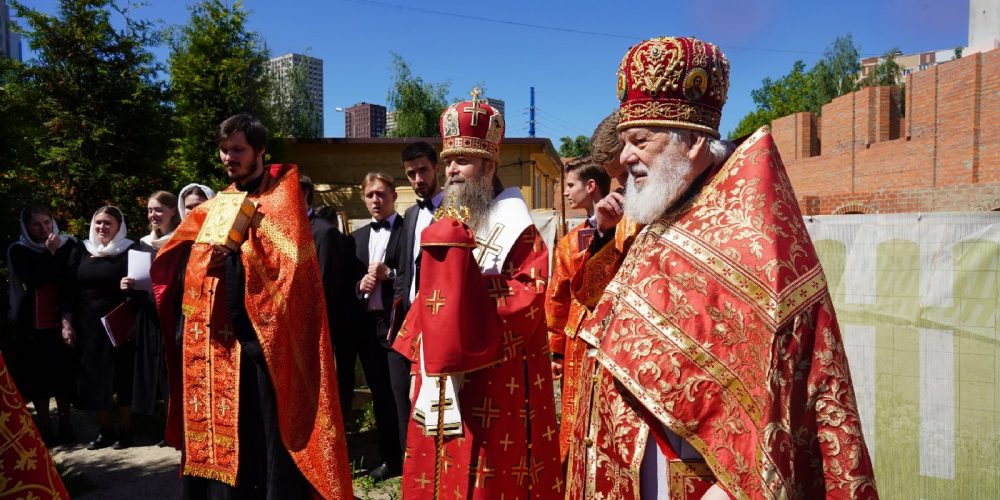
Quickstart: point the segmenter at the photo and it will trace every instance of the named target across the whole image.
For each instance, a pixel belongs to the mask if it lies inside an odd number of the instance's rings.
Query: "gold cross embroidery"
[[[500,410],[492,407],[492,399],[487,397],[484,400],[483,406],[479,407],[474,407],[472,411],[472,415],[481,419],[481,423],[484,428],[490,428],[493,419],[499,419]]]
[[[498,257],[504,249],[501,246],[497,245],[496,241],[505,226],[501,223],[497,223],[491,230],[490,233],[486,239],[476,238],[477,245],[477,249],[479,252],[477,259],[477,264],[481,267],[486,257],[491,254]]]
[[[522,235],[520,243],[526,244],[530,243],[532,246],[532,252],[538,252],[539,250],[540,239],[536,237],[538,235],[533,232],[529,232]]]
[[[551,437],[556,432],[551,428],[552,427],[547,425],[546,428],[546,432],[542,435],[549,441],[551,441]]]
[[[431,314],[435,317],[438,313],[440,308],[445,307],[445,298],[441,294],[441,290],[435,289],[430,297],[425,301],[425,305],[431,309]]]
[[[471,126],[477,126],[478,122],[478,116],[481,114],[487,114],[488,111],[480,107],[481,102],[479,99],[479,95],[481,94],[481,90],[478,86],[473,88],[471,92],[472,98],[470,107],[466,107],[461,110],[465,113],[472,113],[471,123],[470,121]]]
[[[219,404],[218,407],[223,417],[224,416],[225,416],[228,410],[230,409],[226,403],[225,399],[221,399]]]
[[[524,342],[524,338],[519,336],[515,338],[512,331],[507,331],[503,333],[504,339],[503,337],[505,355],[508,359],[512,359],[515,355],[517,350]]]
[[[497,301],[497,306],[507,306],[506,297],[513,295],[509,287],[501,279],[489,279],[490,283],[488,288],[489,296]]]
[[[197,322],[193,322],[191,330],[194,334],[196,340],[200,340],[201,334],[205,332],[205,330],[201,328],[201,323]]]
[[[516,382],[515,377],[511,377],[510,382],[504,385],[509,389],[511,395],[513,395],[515,390],[520,387]]]
[[[197,299],[198,295],[198,290],[194,287],[192,285],[192,287],[188,289],[188,293],[189,297],[193,299]]]
[[[495,469],[488,467],[487,462],[484,456],[482,465],[475,465],[470,472],[471,476],[475,477],[475,487],[480,488],[484,486],[486,480],[493,478]]]
[[[425,489],[427,485],[428,484],[432,482],[431,480],[427,479],[427,475],[426,472],[423,472],[420,477],[415,480],[419,484],[421,489]]]
[[[502,272],[512,277],[520,272],[520,267],[516,266],[510,261],[508,261],[502,270]]]
[[[552,489],[558,492],[562,492],[563,482],[561,478],[557,477],[556,481],[553,485]]]
[[[516,479],[518,485],[522,485],[525,477],[529,475],[529,471],[526,457],[522,456],[518,465],[513,468],[512,472]]]
[[[529,319],[534,320],[536,315],[539,311],[539,307],[532,306],[526,314],[526,315]]]
[[[189,405],[193,406],[194,412],[196,414],[198,414],[200,405],[201,404],[199,399],[196,394],[195,396],[194,393],[189,401]]]
[[[222,329],[219,333],[223,338],[224,339],[228,341],[233,335],[233,333],[229,328],[228,326]]]
[[[507,451],[509,445],[513,444],[513,442],[509,437],[509,433],[505,433],[504,439],[499,442],[504,446],[504,451]]]
[[[539,276],[537,269],[533,268],[530,271],[529,277],[533,280],[532,285],[533,283],[535,293],[540,294],[544,293],[546,281]]]
[[[535,379],[534,385],[538,386],[540,390],[543,386],[544,378],[539,374],[536,375],[536,381]]]
[[[539,461],[536,461],[532,456],[531,461],[532,465],[531,466],[531,471],[532,483],[535,484],[539,483],[539,475],[540,471],[544,469],[544,464]]]

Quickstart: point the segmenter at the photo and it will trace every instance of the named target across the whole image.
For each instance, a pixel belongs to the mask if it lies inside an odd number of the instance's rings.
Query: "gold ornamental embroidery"
[[[718,99],[720,103],[720,108],[727,100],[727,95],[729,84],[729,62],[718,47],[713,46],[714,56],[714,63],[711,67],[712,73],[710,94]]]
[[[677,89],[684,66],[683,48],[674,38],[653,38],[646,45],[639,48],[632,56],[631,65],[632,81],[632,89],[642,91],[653,97],[660,93]]]
[[[301,246],[296,245],[269,219],[257,212],[251,220],[251,227],[257,229],[267,238],[271,241],[278,250],[291,260],[297,264],[304,262],[315,255],[315,246],[312,240],[307,241]]]

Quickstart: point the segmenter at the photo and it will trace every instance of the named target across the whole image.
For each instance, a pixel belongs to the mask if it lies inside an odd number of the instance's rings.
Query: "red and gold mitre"
[[[499,162],[499,152],[505,129],[503,116],[485,101],[479,98],[481,91],[477,86],[471,93],[473,99],[450,105],[443,113],[440,119],[440,127],[443,149],[440,155],[442,159],[457,155],[470,155],[484,158]]]
[[[620,63],[617,87],[620,103],[620,120],[618,130],[640,126],[654,126],[683,128],[705,132],[717,138],[722,108],[726,101],[729,82],[729,63],[718,46],[690,37],[658,37],[643,41],[630,49]]]

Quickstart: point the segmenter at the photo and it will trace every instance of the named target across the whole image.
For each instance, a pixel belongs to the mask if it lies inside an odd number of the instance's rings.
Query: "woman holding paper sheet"
[[[8,248],[10,316],[15,325],[14,346],[16,356],[8,355],[9,365],[18,387],[25,399],[34,403],[39,431],[47,445],[72,443],[76,438],[70,422],[71,401],[75,393],[74,350],[62,341],[58,313],[59,288],[66,277],[68,261],[75,241],[72,237],[59,234],[58,228],[48,209],[41,206],[32,206],[22,210],[20,219],[21,237]],[[58,405],[59,423],[58,433],[54,435],[49,415],[49,397],[55,397]]]
[[[67,290],[68,321],[64,321],[64,337],[77,345],[80,357],[78,375],[78,408],[96,411],[101,433],[87,445],[89,450],[112,446],[118,450],[131,445],[131,408],[134,355],[134,344],[120,333],[129,327],[130,315],[123,306],[128,295],[121,288],[121,279],[126,275],[128,250],[138,248],[134,242],[126,238],[127,229],[121,210],[112,206],[104,206],[97,210],[92,219],[88,239],[78,246],[71,261]],[[116,405],[113,394],[117,394],[119,428],[117,432],[113,426],[112,411]],[[112,334],[117,334],[118,347],[112,344]]]
[[[156,253],[170,238],[181,220],[178,209],[178,198],[168,191],[157,191],[150,196],[147,203],[147,217],[151,232],[140,239],[139,249],[130,253],[129,274],[121,280],[121,288],[127,292],[138,307],[133,338],[135,353],[134,379],[131,408],[135,412],[148,415],[153,414],[158,395],[167,396],[166,371],[161,334],[149,277],[149,265]],[[148,258],[140,259],[139,251],[147,254]]]

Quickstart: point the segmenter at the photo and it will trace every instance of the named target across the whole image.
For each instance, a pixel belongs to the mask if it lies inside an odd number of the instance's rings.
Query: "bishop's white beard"
[[[456,206],[467,207],[470,213],[470,219],[467,223],[474,233],[486,219],[488,208],[494,197],[492,184],[486,175],[480,174],[467,179],[459,174],[448,178],[442,204],[446,205],[454,194]]]
[[[651,168],[640,163],[629,167],[629,175],[626,183],[625,202],[625,214],[639,224],[650,224],[669,210],[691,185],[687,179],[693,169],[692,161],[684,154],[674,151],[669,151],[661,154]],[[641,187],[636,184],[634,175],[636,171],[647,174],[646,180]]]

